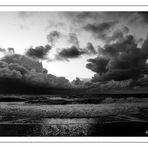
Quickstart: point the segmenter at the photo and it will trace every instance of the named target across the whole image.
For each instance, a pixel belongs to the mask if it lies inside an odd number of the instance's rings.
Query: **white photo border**
[[[148,11],[148,5],[138,5],[140,6],[134,5],[118,5],[114,6],[108,5],[88,5],[67,5],[63,6],[59,5],[35,5],[0,5],[0,12],[23,11],[105,11],[118,11],[116,12],[123,11]],[[148,143],[148,137],[0,137],[0,143]]]

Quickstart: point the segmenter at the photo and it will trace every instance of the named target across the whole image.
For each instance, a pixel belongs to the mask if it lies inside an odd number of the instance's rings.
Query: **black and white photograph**
[[[59,11],[41,11],[0,11],[0,137],[144,137],[148,136],[148,11]]]

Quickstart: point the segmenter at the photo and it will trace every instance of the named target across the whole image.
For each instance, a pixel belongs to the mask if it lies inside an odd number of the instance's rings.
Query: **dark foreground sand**
[[[144,114],[145,118],[140,118],[143,116],[139,109],[140,108],[148,108],[148,102],[134,103],[124,103],[102,104],[84,104],[62,105],[48,105],[30,104],[23,102],[0,102],[0,136],[147,136],[148,126],[148,115]]]

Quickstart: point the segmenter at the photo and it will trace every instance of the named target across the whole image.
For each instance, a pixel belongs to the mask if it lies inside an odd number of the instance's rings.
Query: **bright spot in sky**
[[[41,13],[30,13],[8,12],[0,12],[0,19],[3,20],[0,24],[0,48],[4,48],[6,49],[10,48],[10,47],[15,49],[15,53],[21,54],[25,54],[25,49],[27,49],[32,46],[34,47],[42,45],[43,46],[47,44],[48,44],[47,38],[47,34],[51,31],[58,29],[64,33],[65,34],[71,33],[69,24],[70,26],[69,20],[60,17],[58,13],[47,12]],[[64,76],[70,79],[74,79],[75,77],[86,78],[90,78],[92,77],[94,73],[86,68],[87,59],[91,57],[80,57],[76,59],[69,60],[69,62],[65,61],[57,61],[49,62],[43,61],[43,67],[47,69],[49,74],[50,73],[57,76]],[[49,54],[50,58],[52,58],[53,57],[55,53],[57,48],[65,48],[71,46],[63,40],[62,40],[57,44],[55,46]],[[80,41],[80,45],[82,44],[86,45],[87,41],[91,40],[90,39],[88,35],[84,37],[84,33],[83,32],[81,37],[81,35],[78,36]],[[65,24],[66,21],[66,25],[58,27],[53,24],[63,23]],[[4,56],[2,55],[4,54],[0,53],[0,57]]]
[[[68,35],[69,33],[73,33],[77,34],[78,39],[80,47],[84,48],[88,42],[92,42],[95,48],[96,47],[101,44],[100,40],[94,38],[87,32],[82,29],[83,22],[87,23],[96,23],[94,22],[85,22],[87,19],[77,23],[76,22],[72,23],[69,18],[64,15],[63,13],[59,12],[0,12],[0,21],[1,19],[0,28],[0,48],[4,48],[7,49],[11,47],[15,49],[15,53],[21,54],[25,54],[25,50],[32,46],[34,47],[49,44],[47,40],[47,35],[52,31],[56,30],[63,33],[64,35]],[[87,59],[95,57],[85,55],[85,56],[74,59],[70,59],[69,62],[65,61],[54,61],[52,62],[42,61],[43,67],[47,69],[49,73],[58,76],[64,76],[68,78],[72,79],[76,77],[85,78],[91,78],[95,73],[85,67],[88,62]],[[138,29],[137,30],[138,26],[128,26],[135,36],[137,35],[145,38],[147,31],[147,26],[143,27],[138,27],[142,29]],[[60,40],[53,48],[49,55],[50,58],[53,58],[57,48],[66,48],[71,46],[63,40]],[[123,26],[127,22],[118,23]],[[99,20],[94,20],[98,23],[101,19]],[[4,56],[0,52],[0,57]],[[70,16],[73,17],[73,14]]]

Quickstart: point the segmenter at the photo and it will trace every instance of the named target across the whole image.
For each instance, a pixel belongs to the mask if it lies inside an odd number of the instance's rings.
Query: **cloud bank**
[[[43,60],[47,59],[47,55],[51,49],[53,47],[49,45],[44,45],[46,46],[38,46],[34,48],[32,48],[32,47],[26,50],[26,55],[30,57],[39,59]]]
[[[30,90],[29,91],[32,91],[32,89],[37,91],[42,92],[42,90],[50,91],[51,88],[68,88],[70,87],[70,83],[69,80],[64,77],[57,77],[48,73],[48,72],[44,67],[43,69],[42,63],[41,63],[37,60],[24,55],[14,54],[12,55],[7,55],[1,59],[0,64],[0,87],[1,89],[9,92],[8,88],[12,90],[14,90],[18,91],[22,89],[24,90],[22,91],[27,91],[29,88]]]
[[[102,40],[106,40],[107,36],[107,35],[111,30],[114,26],[115,28],[115,25],[119,22],[115,21],[111,21],[109,22],[105,22],[98,24],[94,24],[94,23],[92,24],[88,24],[83,27],[85,30],[91,33],[92,33],[93,36]]]
[[[108,81],[112,80],[119,81],[130,79],[136,80],[143,77],[148,74],[148,66],[147,62],[148,54],[148,39],[145,40],[140,49],[138,46],[138,42],[134,36],[128,33],[128,31],[122,31],[116,30],[112,35],[109,43],[107,43],[102,47],[104,48],[99,47],[99,51],[98,56],[97,58],[87,60],[91,63],[89,63],[85,66],[96,73],[96,74],[92,81]]]

